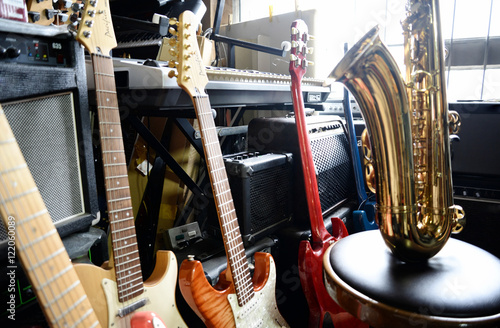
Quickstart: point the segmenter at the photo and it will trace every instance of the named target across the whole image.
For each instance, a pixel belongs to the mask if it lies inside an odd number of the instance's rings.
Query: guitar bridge
[[[117,317],[118,316],[122,318],[127,315],[144,306],[149,302],[149,299],[145,298],[143,298],[122,308],[118,309]]]

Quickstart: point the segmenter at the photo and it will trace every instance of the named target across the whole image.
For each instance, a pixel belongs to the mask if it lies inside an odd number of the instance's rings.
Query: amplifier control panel
[[[68,50],[70,39],[51,38],[0,32],[0,63],[10,63],[34,65],[64,67],[68,67],[72,66],[72,61]]]

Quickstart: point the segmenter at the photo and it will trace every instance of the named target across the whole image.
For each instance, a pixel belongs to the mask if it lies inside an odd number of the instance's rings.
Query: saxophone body
[[[396,257],[405,262],[425,261],[439,252],[453,232],[460,232],[465,222],[464,213],[460,207],[453,204],[453,193],[449,144],[449,134],[457,132],[460,122],[458,114],[448,112],[445,88],[443,45],[440,32],[438,0],[408,0],[407,5],[407,15],[402,23],[405,45],[406,82],[402,77],[396,62],[378,36],[378,27],[373,28],[355,45],[348,52],[330,75],[349,89],[358,102],[368,131],[371,156],[366,158],[369,162],[366,176],[376,192],[377,202],[376,219],[385,242]]]

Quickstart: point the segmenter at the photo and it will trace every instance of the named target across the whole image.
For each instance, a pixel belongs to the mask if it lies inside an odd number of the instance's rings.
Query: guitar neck
[[[199,123],[207,167],[212,185],[214,196],[229,265],[239,304],[242,306],[254,296],[254,292],[239,226],[234,206],[231,192],[222,155],[211,108],[209,100],[207,95],[193,97],[193,103],[195,107]]]
[[[111,237],[119,301],[123,302],[131,299],[143,293],[144,289],[134,221],[132,204],[129,186],[128,173],[124,149],[113,67],[112,58],[93,53],[92,58],[96,91],[101,146],[107,205],[110,224]]]
[[[320,243],[327,238],[329,234],[324,225],[323,217],[322,213],[315,167],[312,154],[305,115],[303,97],[301,87],[301,77],[292,75],[291,84],[291,88],[293,104],[298,135],[298,139],[304,177],[304,182],[311,226],[312,240],[315,243]]]
[[[17,254],[29,279],[34,287],[35,293],[48,322],[51,327],[98,327],[99,323],[71,262],[64,246],[51,219],[2,109],[0,108],[0,176],[0,213],[9,236],[8,259],[7,271],[16,273],[17,269],[14,258],[14,244],[17,250]]]

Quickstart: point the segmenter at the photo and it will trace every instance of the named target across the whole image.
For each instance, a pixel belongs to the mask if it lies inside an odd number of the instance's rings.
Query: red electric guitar
[[[339,218],[332,218],[333,236],[327,231],[324,225],[315,170],[306,123],[301,85],[301,81],[309,62],[305,59],[308,52],[307,43],[309,38],[307,26],[303,20],[297,20],[292,23],[291,30],[291,40],[292,44],[289,70],[291,75],[291,87],[299,144],[301,151],[301,163],[304,175],[304,181],[311,226],[312,242],[302,241],[299,247],[299,274],[303,290],[309,305],[309,327],[322,327],[325,314],[330,313],[335,328],[344,327],[369,327],[346,312],[335,303],[326,290],[323,280],[323,256],[327,248],[339,239],[348,235],[345,225]]]
[[[242,240],[217,133],[208,96],[204,91],[208,80],[198,47],[196,36],[196,20],[193,12],[187,11],[180,15],[176,33],[178,40],[176,65],[178,74],[177,80],[179,85],[192,99],[200,127],[205,158],[214,196],[228,261],[228,269],[221,274],[218,285],[213,288],[207,280],[201,263],[192,259],[183,261],[179,273],[179,287],[186,301],[208,327],[289,327],[277,309],[275,294],[276,269],[271,255],[266,253],[255,253],[255,273],[252,279]]]

